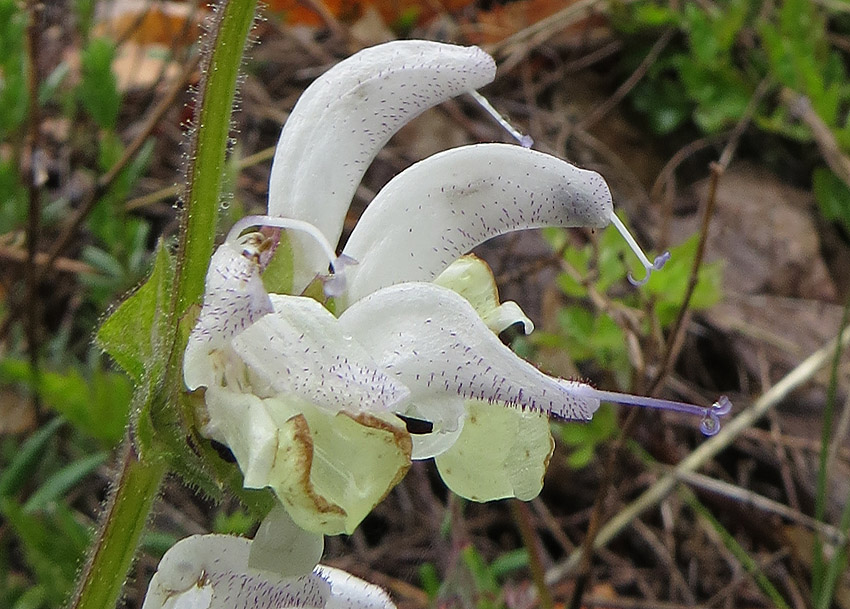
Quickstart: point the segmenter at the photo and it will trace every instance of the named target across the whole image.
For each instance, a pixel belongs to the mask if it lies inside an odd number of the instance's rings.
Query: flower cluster
[[[649,262],[614,214],[611,194],[602,176],[516,144],[480,144],[448,150],[415,164],[391,180],[370,203],[339,256],[335,249],[352,196],[371,160],[396,130],[425,109],[458,94],[476,89],[495,78],[495,62],[479,48],[406,40],[366,49],[331,69],[304,92],[283,129],[270,176],[268,216],[251,216],[237,223],[210,263],[203,306],[185,352],[184,379],[189,390],[205,389],[201,432],[231,448],[250,488],[271,487],[299,527],[321,534],[349,533],[405,474],[412,460],[434,457],[443,479],[454,492],[479,502],[505,497],[536,497],[553,447],[546,417],[589,421],[601,400],[683,410],[701,415],[707,434],[719,428],[718,416],[728,411],[728,399],[707,408],[603,392],[584,384],[545,375],[504,346],[496,334],[517,322],[529,333],[533,326],[515,303],[501,304],[487,264],[466,254],[479,243],[500,234],[525,228],[617,225],[649,271],[663,266],[666,256]],[[267,286],[263,272],[276,259],[291,271]],[[318,277],[332,303],[305,296]],[[404,419],[424,420],[427,433],[409,434]],[[242,232],[261,226],[268,232]]]

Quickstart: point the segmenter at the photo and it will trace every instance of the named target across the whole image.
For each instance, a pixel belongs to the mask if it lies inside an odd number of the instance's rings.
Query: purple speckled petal
[[[324,607],[330,595],[330,585],[325,579],[311,573],[299,577],[283,578],[267,572],[256,571],[249,573],[248,560],[252,540],[228,535],[196,535],[181,540],[164,555],[150,584],[142,609],[157,609],[176,606],[182,609],[253,609],[316,608]]]
[[[281,133],[271,172],[269,190],[269,214],[310,222],[325,234],[329,242],[336,243],[341,233],[344,218],[358,184],[376,154],[399,128],[426,109],[461,93],[481,87],[494,79],[496,69],[494,60],[481,49],[424,41],[396,41],[363,50],[333,67],[313,83],[298,100]],[[316,273],[327,268],[314,243],[297,235],[294,241],[296,262],[295,292],[302,290]]]
[[[548,226],[606,226],[613,214],[612,198],[605,180],[597,173],[581,169],[550,155],[508,144],[478,144],[445,151],[415,164],[391,180],[373,200],[356,226],[343,252],[360,262],[347,271],[347,302],[352,303],[381,288],[405,281],[431,281],[459,257],[489,238],[515,230]]]
[[[263,316],[272,311],[272,304],[262,282],[258,257],[250,241],[256,237],[254,233],[234,242],[226,242],[216,250],[211,260],[206,279],[203,306],[198,319],[190,335],[184,357],[184,381],[189,389],[195,389],[201,386],[208,386],[214,381],[215,375],[209,362],[209,355],[212,350],[222,347],[227,341]]]
[[[412,282],[399,284],[376,292],[357,302],[339,317],[344,332],[348,332],[373,355],[384,371],[406,385],[411,391],[410,404],[440,396],[458,396],[478,399],[545,413],[558,418],[570,420],[589,420],[599,405],[598,398],[581,396],[570,382],[545,375],[506,347],[484,323],[467,300],[450,290],[433,284]]]
[[[402,402],[408,398],[410,392],[401,382],[383,373],[369,353],[354,340],[342,333],[337,319],[318,302],[306,297],[271,295],[275,313],[264,316],[231,340],[233,349],[246,365],[251,376],[251,385],[255,393],[268,397],[278,394],[293,394],[333,413],[343,409],[351,412],[392,412],[400,408]]]
[[[180,540],[163,557],[150,583],[142,609],[299,609],[395,609],[395,605],[383,590],[338,569],[319,565],[310,573],[296,577],[281,577],[269,572],[249,569],[248,560],[252,540],[226,535],[197,535]]]

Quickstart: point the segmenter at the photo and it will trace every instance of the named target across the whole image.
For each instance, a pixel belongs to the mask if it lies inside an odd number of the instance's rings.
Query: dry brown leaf
[[[3,388],[0,392],[0,436],[8,434],[19,434],[32,431],[35,427],[36,422],[35,411],[32,401],[24,397],[15,391]]]
[[[207,11],[198,9],[190,3],[170,2],[152,2],[148,0],[121,0],[109,5],[108,10],[102,15],[95,28],[95,35],[105,35],[117,39],[127,39],[139,45],[160,44],[169,46],[186,46],[196,42],[200,34],[200,24]]]

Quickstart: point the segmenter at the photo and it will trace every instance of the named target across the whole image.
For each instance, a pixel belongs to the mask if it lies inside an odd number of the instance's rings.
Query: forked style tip
[[[661,270],[670,259],[671,255],[669,251],[666,251],[654,259],[653,263],[647,266],[645,263],[646,274],[644,278],[640,280],[636,280],[630,272],[627,276],[628,281],[634,286],[639,287],[646,284],[648,282],[652,272],[653,271]]]
[[[719,432],[721,426],[719,417],[728,414],[731,410],[732,406],[731,402],[727,396],[721,396],[711,407],[707,409],[700,423],[700,430],[706,436],[714,436]]]
[[[630,272],[627,278],[632,285],[637,286],[641,286],[647,283],[651,275],[652,271],[660,270],[667,262],[671,256],[669,252],[665,252],[657,257],[651,263],[626,227],[616,214],[612,211],[610,217],[610,221],[620,233],[646,270],[646,275],[642,280],[636,280]]]

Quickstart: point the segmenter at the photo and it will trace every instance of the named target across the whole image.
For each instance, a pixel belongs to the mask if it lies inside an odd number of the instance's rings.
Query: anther
[[[640,286],[645,284],[649,279],[652,271],[660,270],[671,257],[669,252],[665,252],[657,257],[651,263],[628,230],[616,214],[612,212],[610,218],[611,222],[623,237],[631,249],[636,255],[646,270],[646,276],[641,280],[635,280],[629,272],[628,279],[633,286]]]

